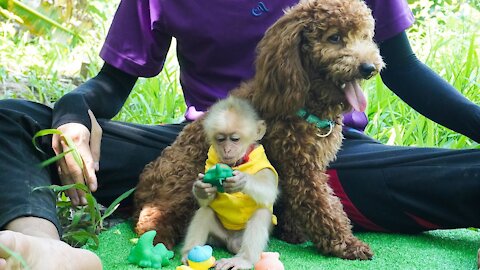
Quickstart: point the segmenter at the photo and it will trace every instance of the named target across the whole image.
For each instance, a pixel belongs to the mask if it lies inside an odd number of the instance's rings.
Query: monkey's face
[[[232,133],[218,133],[215,135],[213,145],[218,155],[221,162],[226,164],[230,166],[235,166],[239,161],[241,162],[249,147],[252,141],[252,139],[245,138],[245,136],[243,136],[239,133],[236,132]]]

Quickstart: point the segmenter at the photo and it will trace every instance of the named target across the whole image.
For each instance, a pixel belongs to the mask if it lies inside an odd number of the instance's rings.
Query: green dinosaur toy
[[[167,249],[163,243],[160,243],[153,247],[153,241],[156,234],[156,230],[152,230],[143,234],[139,239],[137,244],[132,248],[128,257],[128,262],[142,267],[161,268],[170,264],[170,259],[174,257],[174,252]]]
[[[219,163],[210,168],[205,174],[204,179],[203,177],[203,182],[213,184],[211,185],[216,186],[218,191],[220,192],[224,192],[223,185],[223,181],[227,178],[233,176],[233,171],[228,165]]]

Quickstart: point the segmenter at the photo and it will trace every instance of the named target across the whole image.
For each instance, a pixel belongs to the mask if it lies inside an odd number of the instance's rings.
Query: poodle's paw
[[[354,260],[358,259],[361,260],[367,260],[372,258],[373,257],[373,253],[369,246],[365,243],[355,238],[352,239],[346,243],[346,248],[345,248],[340,256],[341,257],[345,259]]]
[[[178,235],[176,232],[176,227],[170,224],[176,224],[171,221],[172,217],[159,210],[153,212],[153,208],[144,208],[141,212],[138,220],[135,226],[135,231],[139,236],[149,231],[154,230],[157,232],[154,240],[154,244],[163,243],[168,249],[172,249],[175,246]]]
[[[253,263],[247,260],[242,257],[235,257],[231,258],[227,258],[217,261],[215,268],[217,270],[237,270],[248,269],[248,270],[253,268]]]

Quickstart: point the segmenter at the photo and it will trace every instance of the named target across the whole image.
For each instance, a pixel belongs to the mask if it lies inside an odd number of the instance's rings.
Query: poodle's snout
[[[364,77],[362,78],[368,79],[374,75],[376,71],[376,68],[374,64],[370,63],[362,63],[359,68],[360,74]]]

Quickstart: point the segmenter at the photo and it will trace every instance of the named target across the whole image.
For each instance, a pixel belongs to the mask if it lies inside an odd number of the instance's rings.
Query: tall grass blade
[[[35,133],[32,139],[32,142],[35,148],[39,151],[45,154],[45,153],[38,145],[36,141],[37,138],[40,137],[48,135],[52,135],[55,134],[60,135],[63,133],[57,129],[44,129]]]
[[[87,186],[85,184],[81,183],[74,183],[76,184],[71,184],[62,186],[56,185],[42,186],[32,189],[32,192],[37,190],[44,189],[50,189],[55,192],[62,192],[67,190],[73,188],[81,190],[85,192],[89,192],[89,190]]]
[[[37,165],[42,168],[54,163],[61,159],[66,155],[74,151],[74,149],[70,149],[57,155],[44,161],[39,164]]]
[[[92,225],[94,225],[95,228],[97,224],[97,222],[100,218],[100,212],[98,208],[98,204],[96,200],[91,193],[86,193],[85,196],[87,201],[88,207],[89,212]]]
[[[82,171],[84,175],[85,180],[86,178],[84,167],[84,162],[81,156],[80,155],[78,150],[76,146],[72,140],[67,136],[62,135],[64,134],[60,134],[61,138],[63,139],[70,149],[73,149],[72,154],[73,157],[75,161]]]
[[[100,218],[103,220],[112,214],[114,214],[113,213],[120,203],[120,202],[132,194],[135,190],[135,188],[133,188],[123,193],[122,195],[115,199],[105,211],[104,215]]]
[[[88,242],[89,239],[93,240],[95,244],[92,248],[97,249],[99,245],[99,239],[97,235],[95,233],[82,229],[83,230],[79,230],[72,232],[68,232],[63,235],[63,238],[66,238],[75,240],[78,244],[83,245]]]

